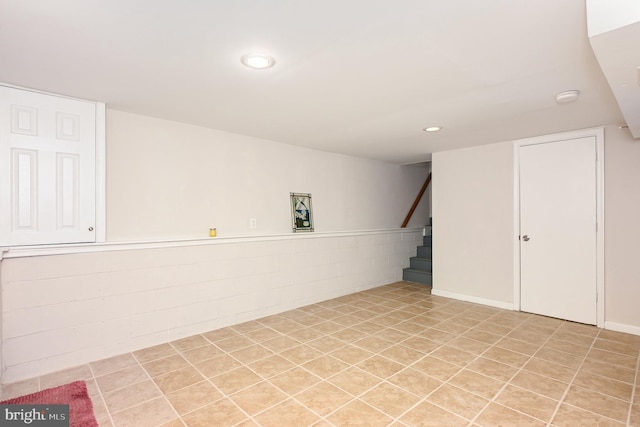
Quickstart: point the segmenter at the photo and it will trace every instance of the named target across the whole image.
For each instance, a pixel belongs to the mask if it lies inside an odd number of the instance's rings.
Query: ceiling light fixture
[[[579,98],[580,91],[576,90],[567,90],[569,91],[564,91],[556,94],[555,98],[557,103],[563,104],[566,103],[570,103],[575,101]]]
[[[430,126],[432,127],[427,127],[423,129],[423,131],[428,132],[436,132],[441,130],[443,128],[440,126]]]
[[[275,59],[271,56],[258,54],[248,54],[241,57],[241,62],[246,66],[256,69],[264,69],[272,67],[275,63]]]

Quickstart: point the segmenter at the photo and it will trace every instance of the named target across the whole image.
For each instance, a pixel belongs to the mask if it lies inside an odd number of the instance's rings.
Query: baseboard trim
[[[433,295],[470,302],[508,310],[514,310],[514,304],[505,302],[487,299],[472,296],[463,294],[459,294],[432,288],[431,294]]]
[[[604,325],[604,329],[620,332],[622,332],[640,336],[640,327],[626,324],[619,323],[615,322],[605,321]]]

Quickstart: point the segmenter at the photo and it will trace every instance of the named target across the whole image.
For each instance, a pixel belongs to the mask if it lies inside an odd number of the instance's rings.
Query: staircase
[[[410,257],[410,267],[403,269],[403,280],[428,285],[432,285],[432,245],[431,226],[427,227],[428,235],[423,237],[423,245],[417,247],[417,257]]]

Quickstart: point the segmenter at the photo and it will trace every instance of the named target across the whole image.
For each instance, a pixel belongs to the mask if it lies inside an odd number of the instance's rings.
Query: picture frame
[[[292,232],[314,232],[314,227],[311,194],[309,193],[290,193],[291,208],[292,228]]]

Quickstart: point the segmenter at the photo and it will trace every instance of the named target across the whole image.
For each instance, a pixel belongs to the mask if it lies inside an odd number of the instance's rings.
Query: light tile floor
[[[100,426],[319,426],[573,426],[609,426],[640,425],[640,397],[638,379],[640,337],[525,313],[509,311],[430,295],[430,289],[403,281],[248,322],[209,332],[4,387],[3,399],[84,378],[87,382]]]

